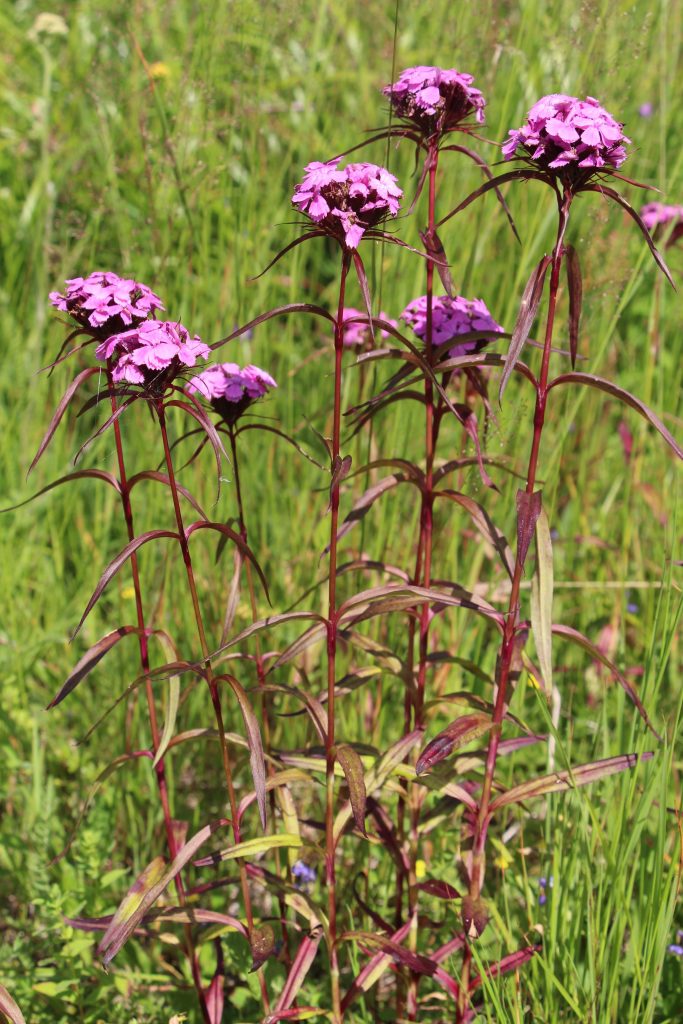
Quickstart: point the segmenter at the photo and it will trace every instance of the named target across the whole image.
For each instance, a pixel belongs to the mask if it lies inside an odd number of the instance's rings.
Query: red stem
[[[148,643],[147,639],[137,553],[133,552],[130,559],[135,597],[140,662],[145,679],[145,686],[152,742],[152,751],[155,756],[160,740],[152,683],[148,674],[150,670]],[[118,465],[121,501],[129,542],[136,538],[119,419],[113,423]],[[177,850],[163,756],[154,768],[157,785],[162,807],[168,848],[171,859],[175,858]],[[184,930],[186,950],[203,1018],[207,1023],[210,1019],[201,978],[198,958],[194,945],[190,925],[185,925]],[[184,907],[186,900],[181,871],[173,879],[179,904]],[[111,373],[111,366],[107,366],[107,376],[112,414],[118,409]]]
[[[339,482],[331,486],[330,501],[330,533],[327,634],[327,724],[326,747],[326,807],[325,822],[326,844],[326,878],[330,942],[330,964],[333,1022],[337,1024],[342,1021],[338,956],[336,945],[336,888],[334,828],[335,735],[335,692],[337,636],[338,630],[336,616],[337,537],[339,510]],[[332,472],[335,472],[340,454],[341,398],[343,339],[343,314],[346,282],[351,257],[349,251],[343,250],[338,304],[334,336],[335,358],[333,428],[332,445]]]
[[[473,838],[469,895],[475,901],[479,899],[484,884],[485,851],[490,815],[489,809],[503,720],[507,706],[507,689],[515,648],[516,637],[519,625],[519,596],[524,567],[518,549],[516,558],[508,607],[498,660],[497,688],[493,717],[493,724],[489,737],[484,779]],[[534,492],[540,447],[545,418],[550,358],[564,241],[572,197],[572,192],[565,192],[561,198],[558,192],[559,223],[556,241],[553,251],[549,293],[549,299],[541,370],[536,389],[533,437],[528,466],[525,491],[530,495]],[[468,1011],[471,952],[466,945],[461,978],[460,997],[455,1024],[462,1024]]]
[[[219,689],[212,668],[188,542],[183,520],[168,438],[163,400],[159,399],[155,404],[155,410],[158,416],[181,550],[185,568],[204,665],[205,676],[208,684],[217,725],[224,772],[230,806],[231,822],[235,844],[240,844],[240,835],[238,809],[222,712]],[[239,870],[244,907],[250,936],[254,929],[252,908],[245,863],[239,858]],[[262,969],[258,969],[258,975],[264,1009],[269,1013],[269,1001]]]

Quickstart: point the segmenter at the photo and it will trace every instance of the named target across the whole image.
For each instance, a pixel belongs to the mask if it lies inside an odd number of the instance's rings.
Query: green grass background
[[[164,297],[169,314],[212,343],[269,307],[296,300],[334,305],[338,259],[332,247],[319,241],[296,250],[255,283],[248,282],[295,233],[289,199],[306,163],[345,150],[387,119],[379,89],[406,65],[426,63],[469,70],[488,99],[486,136],[501,141],[539,96],[553,91],[595,96],[621,121],[634,142],[624,172],[660,188],[670,203],[682,200],[681,3],[610,2],[310,3],[71,2],[49,8],[66,19],[66,36],[35,32],[41,5],[24,1],[0,6],[2,129],[0,135],[0,326],[4,356],[0,376],[0,504],[10,506],[63,473],[97,416],[68,416],[31,482],[25,472],[73,366],[35,376],[61,344],[64,329],[47,305],[47,293],[71,276],[109,268],[145,281]],[[556,643],[554,653],[562,699],[558,757],[577,763],[630,750],[656,749],[653,761],[626,776],[516,812],[500,825],[515,828],[507,871],[491,866],[487,892],[494,915],[480,954],[489,960],[543,934],[544,951],[519,977],[487,985],[481,1021],[675,1022],[683,1019],[681,961],[665,951],[683,921],[676,904],[681,847],[674,809],[680,806],[680,671],[676,464],[651,427],[597,393],[554,393],[541,464],[545,501],[557,537],[555,618],[611,643],[618,664],[641,670],[634,680],[665,740],[654,747],[622,693],[575,649]],[[62,915],[111,913],[135,874],[163,847],[159,817],[147,770],[128,766],[102,787],[67,857],[52,865],[97,774],[125,747],[124,710],[117,710],[85,746],[75,742],[136,673],[135,649],[122,644],[68,702],[49,714],[42,711],[87,645],[134,613],[127,577],[121,574],[72,646],[67,640],[102,569],[125,541],[116,502],[96,484],[76,483],[2,517],[0,533],[2,749],[0,842],[1,980],[15,995],[29,1021],[168,1021],[174,1013],[194,1013],[172,935],[151,943],[131,942],[107,977],[93,958],[93,939],[63,925]],[[662,281],[633,222],[593,195],[576,202],[570,232],[584,271],[583,367],[614,379],[651,404],[680,439],[682,319],[679,296]],[[325,476],[266,434],[246,437],[243,464],[251,542],[271,581],[273,607],[280,611],[323,574]],[[482,299],[509,330],[530,268],[553,243],[554,205],[540,187],[526,183],[506,192],[523,241],[518,247],[491,196],[448,223],[442,235],[459,291]],[[224,357],[265,366],[280,388],[262,409],[320,457],[315,430],[330,431],[331,343],[316,319],[273,319],[223,350]],[[400,490],[371,512],[343,547],[409,568],[417,507]],[[196,745],[168,757],[177,810],[196,830],[223,807],[213,748]],[[442,577],[494,586],[501,576],[458,516],[443,508],[437,520],[437,564]],[[369,245],[364,250],[377,307],[395,317],[423,288],[423,265],[411,254]],[[142,556],[151,612],[191,644],[190,612],[181,596],[178,559],[158,549]],[[487,440],[488,453],[523,471],[529,442],[530,394],[513,381]],[[387,677],[375,736],[362,732],[362,689],[340,702],[340,735],[384,749],[400,735],[402,693]],[[458,611],[439,626],[438,640],[491,672],[496,658],[492,633]],[[377,420],[373,442],[383,455],[420,458],[420,419],[408,408]],[[195,548],[206,618],[218,624],[231,566],[200,539]],[[247,952],[228,938],[229,1021],[260,1019],[253,978],[242,981]],[[146,410],[136,406],[122,424],[132,468],[154,468],[160,457]],[[438,207],[443,214],[481,182],[474,165],[448,154],[442,165]],[[457,834],[451,817],[424,838],[428,870],[453,880]],[[514,537],[514,481],[501,473],[499,494],[485,493],[473,471],[462,483]],[[376,900],[391,900],[390,867],[351,838],[343,845],[344,864],[363,863]],[[150,485],[135,505],[139,531],[170,522],[163,491]],[[547,729],[547,712],[536,690],[523,678],[512,708],[537,729]],[[545,752],[531,748],[500,765],[503,783],[544,772]],[[378,144],[363,153],[390,166],[410,194],[413,154]],[[211,508],[216,488],[208,456],[180,476]],[[194,689],[182,704],[179,728],[210,724],[205,695]],[[301,720],[283,719],[275,742],[291,747],[311,741]],[[86,456],[86,464],[114,470],[113,439],[107,434]],[[392,1020],[390,1002],[356,1003],[354,1021]],[[306,999],[327,1006],[324,964],[309,976]],[[396,615],[379,636],[403,652],[406,622]],[[457,911],[434,904],[444,941],[458,929]],[[400,237],[417,246],[424,210],[399,225]],[[236,514],[229,482],[212,512],[218,518]],[[538,906],[538,877],[554,875],[554,887],[545,907]],[[617,429],[623,419],[634,435],[629,464]],[[448,691],[473,684],[454,671],[440,682]],[[461,436],[451,427],[440,452],[459,451]],[[359,466],[367,451],[367,435],[348,447]],[[319,651],[305,659],[313,685],[319,683]],[[666,257],[680,282],[683,253],[672,248]],[[145,743],[145,717],[136,711],[131,731]],[[357,397],[358,371],[348,372],[347,402]],[[145,63],[165,65],[151,89]],[[451,1012],[437,1003],[423,1012],[426,1021]],[[272,986],[281,985],[283,967],[268,966]],[[435,733],[448,720],[442,708],[430,724]],[[363,582],[348,576],[341,589],[349,594]],[[623,186],[635,206],[644,194]],[[365,926],[358,912],[343,927]]]

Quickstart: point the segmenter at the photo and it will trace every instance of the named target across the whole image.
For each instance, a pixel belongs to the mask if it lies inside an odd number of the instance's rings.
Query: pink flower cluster
[[[112,373],[113,380],[159,387],[170,381],[179,371],[182,366],[190,367],[195,365],[197,358],[208,358],[211,350],[196,336],[192,338],[187,330],[180,323],[146,320],[130,330],[110,336],[95,349],[97,358],[104,360],[114,357],[116,361]]]
[[[339,159],[325,163],[313,162],[306,166],[304,179],[296,188],[292,198],[293,205],[340,240],[347,249],[356,249],[364,233],[384,219],[387,215],[396,216],[399,210],[402,194],[395,177],[382,167],[369,163],[350,163],[342,170],[337,170]]]
[[[361,349],[367,347],[370,340],[370,333],[368,325],[359,321],[350,324],[344,328],[343,344],[348,347]],[[352,318],[363,316],[367,317],[367,313],[358,309],[351,307],[345,307],[343,311],[343,321],[345,322]],[[397,322],[388,317],[386,313],[380,311],[379,318],[387,322],[397,328]],[[384,330],[379,331],[381,338],[386,338],[390,335]]]
[[[117,330],[142,321],[157,310],[163,310],[164,306],[158,296],[147,286],[131,279],[124,279],[111,272],[93,272],[87,278],[78,277],[66,281],[66,293],[50,292],[49,300],[56,308],[73,316],[79,323],[98,329],[106,325]]]
[[[651,233],[657,230],[672,227],[672,231],[669,241],[669,245],[683,235],[683,205],[669,205],[658,202],[653,202],[643,206],[640,212],[641,219]]]
[[[486,102],[481,92],[472,85],[474,79],[471,75],[454,70],[430,66],[416,66],[404,70],[394,84],[385,87],[382,92],[390,98],[392,107],[398,117],[411,122],[423,131],[430,132],[455,130],[467,118],[473,115],[479,124],[484,124],[484,109]]]
[[[623,125],[616,121],[592,96],[584,100],[561,94],[552,94],[542,98],[529,111],[526,124],[520,128],[509,132],[509,140],[503,144],[503,154],[506,159],[522,156],[529,158],[545,168],[560,169],[570,165],[579,168],[620,167],[627,155],[624,144],[632,141],[623,134]]]
[[[199,395],[211,403],[214,409],[229,423],[234,423],[250,404],[265,395],[272,389],[277,387],[275,380],[265,371],[254,365],[249,365],[243,368],[234,363],[224,363],[210,366],[190,380],[185,387],[187,392]]]
[[[470,300],[460,296],[453,298],[446,296],[433,298],[432,313],[432,334],[434,346],[446,345],[460,335],[477,331],[502,333],[503,328],[493,319],[485,303],[480,299]],[[427,296],[421,296],[410,303],[400,316],[414,331],[421,340],[425,339],[427,319]],[[456,358],[475,350],[479,342],[475,339],[470,341],[456,345],[449,350],[449,356]]]

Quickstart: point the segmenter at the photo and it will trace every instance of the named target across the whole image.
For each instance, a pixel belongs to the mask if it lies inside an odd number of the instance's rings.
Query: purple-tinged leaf
[[[450,724],[427,745],[418,759],[415,769],[418,776],[431,769],[446,758],[455,750],[474,740],[491,729],[493,723],[489,714],[478,712],[460,717]]]
[[[656,414],[646,404],[629,392],[610,381],[594,375],[578,372],[573,372],[558,376],[549,384],[549,389],[561,384],[570,383],[580,384],[598,389],[606,393],[632,408],[648,421],[660,434],[669,446],[679,458],[683,459],[683,450]]]
[[[224,977],[222,971],[216,970],[211,982],[205,993],[205,1000],[206,1008],[209,1020],[208,1024],[221,1024],[223,1018],[224,1004]]]
[[[493,181],[494,176],[489,166],[483,158],[473,150],[467,147],[458,145],[448,145],[442,149],[462,153],[467,156],[478,165],[488,180]],[[495,185],[494,189],[495,195],[505,214],[511,229],[517,241],[521,244],[521,240],[516,228],[510,209],[499,188]]]
[[[415,885],[417,889],[437,898],[445,900],[452,900],[460,897],[460,893],[453,886],[446,882],[434,879],[426,880]]]
[[[479,937],[485,929],[489,919],[489,914],[484,901],[480,898],[474,898],[469,895],[465,895],[462,900],[461,917],[464,931],[470,939],[475,939]]]
[[[259,692],[277,692],[286,693],[305,705],[301,712],[291,713],[298,715],[304,711],[308,714],[322,744],[326,745],[326,724],[327,720],[322,701],[314,696],[305,689],[300,690],[283,684],[278,685],[266,684],[259,687]],[[283,713],[281,717],[287,717]]]
[[[331,479],[329,491],[329,496],[328,511],[332,508],[333,496],[336,490],[338,490],[341,481],[347,477],[351,469],[352,461],[352,457],[349,455],[342,457],[337,454],[331,468]]]
[[[235,548],[233,552],[233,573],[228,593],[223,623],[223,628],[221,636],[221,644],[227,643],[231,632],[239,601],[240,591],[241,573],[243,561],[239,549]]]
[[[25,1019],[18,1005],[5,987],[0,983],[0,1014],[3,1014],[11,1024],[26,1024]]]
[[[537,953],[542,949],[541,945],[535,945],[524,948],[506,956],[496,963],[490,965],[486,970],[486,977],[493,978],[517,969],[526,963]],[[474,989],[480,986],[483,980],[481,976],[477,975],[471,980],[470,989]]]
[[[279,251],[275,257],[271,260],[261,272],[253,277],[246,279],[250,284],[258,280],[263,276],[282,258],[289,252],[303,243],[314,238],[321,237],[326,237],[326,232],[322,230],[312,230],[301,235]],[[209,347],[213,349],[246,331],[248,327],[247,325],[238,332],[236,332],[219,342]],[[262,319],[267,319],[269,314],[265,314]],[[275,314],[271,311],[270,316]]]
[[[371,796],[368,800],[368,811],[375,821],[378,834],[386,850],[395,862],[399,873],[407,875],[410,870],[410,864],[407,853],[397,835],[396,826],[382,805]],[[395,935],[396,940],[400,941]]]
[[[150,862],[132,884],[111,919],[100,944],[100,949],[105,948],[111,940],[112,934],[117,933],[127,920],[131,918],[140,907],[146,894],[156,885],[166,872],[166,864],[162,856],[157,856]],[[141,922],[142,914],[137,920]]]
[[[102,372],[102,367],[89,367],[84,370],[71,382],[59,403],[53,415],[47,430],[30,465],[27,476],[31,473],[48,446],[73,396],[83,382],[92,376]]]
[[[265,1019],[269,1024],[273,1024],[278,1020],[284,1019],[279,1015],[290,1008],[300,989],[315,958],[323,933],[322,927],[318,926],[303,938],[291,967],[283,988],[275,1005],[273,1014]]]
[[[101,436],[119,419],[132,403],[141,396],[137,393],[123,401],[100,427],[83,443],[74,456],[73,463],[76,464],[91,445]]]
[[[442,284],[447,295],[451,298],[455,298],[455,290],[444,247],[435,229],[432,231],[419,232],[428,257],[435,263]]]
[[[252,930],[250,940],[252,955],[252,963],[250,969],[250,973],[256,971],[270,958],[278,955],[278,949],[274,930],[268,923]]]
[[[654,728],[645,708],[631,683],[627,678],[605,654],[594,644],[581,633],[571,627],[559,624],[553,624],[552,631],[555,635],[561,636],[586,650],[589,654],[612,672],[635,706],[644,722],[656,738],[661,741],[662,737]]]
[[[277,834],[261,836],[234,844],[227,848],[196,860],[195,866],[200,867],[218,864],[223,861],[247,858],[277,848],[298,848],[302,846],[303,842],[300,836],[290,833],[281,833]]]
[[[445,497],[464,508],[470,516],[474,525],[485,540],[491,545],[498,555],[511,580],[514,573],[514,556],[503,533],[499,531],[482,505],[467,495],[450,489],[433,491],[435,499],[440,496]]]
[[[459,934],[440,947],[432,954],[432,958],[436,963],[440,963],[451,956],[465,945],[465,935]]]
[[[321,1015],[319,1007],[305,1006],[299,1006],[276,1012],[267,1016],[264,1021],[264,1024],[275,1024],[282,1021],[305,1021],[313,1019],[319,1020]]]
[[[324,623],[317,623],[310,627],[283,651],[279,654],[272,666],[272,670],[278,668],[288,663],[309,647],[320,641],[326,636],[328,626]]]
[[[254,430],[265,431],[276,435],[284,440],[293,447],[305,458],[319,469],[324,471],[325,467],[314,458],[301,446],[291,437],[283,431],[275,427],[260,422],[258,423],[245,423],[238,428],[235,432],[236,436],[250,430]]]
[[[544,684],[549,693],[552,689],[552,609],[554,580],[552,543],[548,519],[545,511],[542,507],[535,525],[537,558],[536,570],[532,580],[531,599],[531,625]]]
[[[445,358],[434,367],[435,373],[450,373],[461,370],[483,366],[490,366],[506,368],[507,364],[507,357],[497,353],[488,351],[450,358]],[[537,379],[527,364],[518,359],[513,367],[513,371],[522,375],[535,387],[537,387]],[[499,339],[507,336],[500,333],[492,333],[491,341],[495,338]],[[475,337],[480,338],[485,335],[481,332],[477,332]]]
[[[210,655],[210,661],[215,661],[220,654],[250,637],[280,623],[288,621],[315,620],[324,624],[324,617],[314,612],[288,612],[278,615],[270,616],[251,624],[238,634],[222,645]]]
[[[378,948],[387,954],[396,962],[416,973],[429,976],[433,975],[437,965],[430,958],[407,949],[398,942],[387,937],[359,930],[344,932],[339,938],[339,942],[348,941],[357,941],[362,945],[366,945],[372,948]]]
[[[0,513],[10,512],[19,508],[29,503],[58,486],[64,483],[79,479],[86,478],[99,479],[109,484],[119,493],[121,493],[121,487],[119,481],[112,474],[105,471],[93,468],[84,470],[76,471],[59,478],[41,489],[25,500],[12,506],[0,509]]]
[[[578,349],[578,344],[580,321],[582,306],[582,280],[579,257],[575,249],[571,244],[565,247],[566,266],[569,300],[569,327],[570,353],[572,369],[575,368]]]
[[[149,541],[166,537],[180,540],[179,536],[175,531],[161,530],[153,530],[137,536],[125,546],[119,554],[112,560],[104,571],[71,638],[73,640],[78,634],[90,612],[111,580],[121,568],[132,554]]]
[[[339,607],[337,615],[339,624],[345,621],[360,621],[360,616],[367,618],[376,613],[375,603],[385,599],[396,599],[396,608],[427,602],[433,602],[442,607],[452,606],[469,608],[495,621],[501,626],[503,619],[502,614],[482,599],[456,585],[451,586],[451,593],[430,588],[426,589],[418,586],[397,584],[387,584],[383,586],[368,589],[349,598]]]
[[[547,270],[553,260],[547,255],[542,258],[534,269],[524,289],[517,318],[505,362],[505,367],[500,382],[498,399],[501,404],[506,386],[529,335],[536,316],[542,295]]]
[[[500,185],[515,180],[538,180],[546,184],[550,184],[548,177],[540,172],[527,168],[521,168],[506,172],[491,179],[468,195],[464,200],[437,223],[435,227],[440,228],[443,224],[463,210],[478,198],[492,190],[498,191]]]
[[[381,977],[394,961],[394,955],[381,949],[372,956],[354,979],[350,987],[342,999],[341,1008],[344,1013],[358,995],[369,990]],[[402,943],[409,933],[412,921],[408,921],[391,935],[390,940],[397,944]]]
[[[640,216],[622,195],[615,190],[600,183],[586,186],[581,190],[596,192],[614,201],[625,210],[638,226],[644,238],[657,265],[675,290],[675,286],[672,276],[664,259],[656,247],[648,230]]]
[[[245,727],[249,752],[251,771],[258,805],[261,824],[264,832],[267,826],[266,805],[265,768],[264,753],[258,721],[249,702],[246,692],[236,678],[230,674],[223,674],[216,677],[216,682],[225,681],[230,685],[239,704]]]
[[[226,819],[218,819],[198,831],[180,850],[171,864],[151,886],[145,886],[143,896],[133,906],[130,901],[126,904],[127,896],[119,909],[122,913],[115,927],[113,921],[98,947],[98,953],[102,958],[105,967],[111,962],[148,911],[171,882],[193,857],[200,846],[216,831],[227,824]]]
[[[564,791],[592,783],[606,777],[631,768],[640,762],[650,760],[653,755],[650,751],[639,755],[635,753],[620,755],[577,766],[567,770],[561,770],[539,778],[530,780],[511,788],[494,799],[490,806],[491,813],[495,813],[500,808],[513,803],[517,803],[553,792]]]
[[[132,476],[128,481],[128,490],[131,491],[139,483],[144,480],[150,480],[158,482],[170,488],[170,481],[167,474],[159,471],[143,471]],[[183,496],[204,520],[208,520],[208,517],[198,502],[193,496],[189,490],[176,482],[176,487],[179,494]]]
[[[366,791],[363,765],[359,756],[355,749],[347,744],[338,744],[336,748],[336,757],[343,770],[349,792],[350,801],[356,826],[361,833],[367,837],[365,826],[366,804],[367,795]]]
[[[528,551],[542,507],[542,491],[537,491],[531,494],[522,490],[518,490],[516,495],[517,517],[517,557],[522,567],[524,567]]]
[[[278,772],[268,778],[265,784],[266,791],[269,792],[279,787],[287,786],[292,782],[303,784],[311,784],[311,779],[306,773],[296,768],[289,768]],[[244,796],[241,800],[238,809],[238,822],[241,823],[244,814],[248,807],[256,800],[256,795],[254,791]]]
[[[321,307],[307,303],[293,303],[272,309],[258,316],[246,324],[238,328],[229,335],[209,346],[213,350],[251,331],[262,323],[276,316],[302,312],[309,313],[322,317],[334,324],[334,318],[328,311]],[[312,237],[316,236],[322,232],[315,232]]]
[[[359,522],[363,519],[374,503],[383,494],[402,483],[408,483],[415,484],[415,480],[401,473],[395,473],[381,479],[366,490],[355,502],[337,532],[337,541],[344,536]],[[329,543],[324,550],[325,555],[329,550]]]
[[[243,556],[249,560],[255,569],[261,582],[266,598],[270,604],[270,597],[267,582],[264,574],[255,556],[248,545],[244,541],[240,535],[225,524],[216,522],[196,521],[188,526],[185,531],[188,539],[197,531],[205,529],[210,529],[216,531],[232,540]]]
[[[173,736],[180,699],[180,674],[174,673],[168,676],[167,696],[165,706],[164,724],[152,765],[156,767],[161,761]],[[158,633],[158,639],[168,664],[175,658],[177,664],[179,656],[176,647],[168,635],[164,633]]]
[[[129,625],[119,627],[115,630],[107,634],[91,647],[87,651],[79,661],[57,694],[47,706],[45,710],[49,710],[61,703],[94,668],[110,649],[114,646],[124,637],[133,633],[140,635],[151,636],[154,631],[148,628],[143,630],[136,626]]]

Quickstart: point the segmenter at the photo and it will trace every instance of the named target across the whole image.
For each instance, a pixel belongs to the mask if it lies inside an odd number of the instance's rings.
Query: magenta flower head
[[[395,217],[399,211],[402,194],[395,177],[382,167],[368,163],[350,163],[342,170],[337,169],[340,160],[336,159],[326,163],[314,162],[306,166],[304,179],[296,188],[292,198],[292,204],[341,243],[348,250],[355,250],[365,232],[375,227],[388,216]]]
[[[112,376],[114,382],[124,382],[143,385],[157,395],[162,393],[165,388],[184,367],[194,366],[198,358],[207,358],[211,351],[197,336],[191,337],[188,331],[180,323],[146,320],[132,329],[109,337],[96,348],[96,355],[98,359],[114,361]]]
[[[345,347],[361,350],[369,349],[372,345],[372,337],[368,324],[358,321],[350,324],[344,328],[343,343]],[[367,313],[352,307],[344,307],[343,314],[343,321],[358,317],[367,317]],[[383,312],[379,312],[379,318],[397,328],[397,323]],[[381,338],[385,339],[390,336],[387,331],[381,329],[380,334]]]
[[[529,111],[526,122],[521,128],[509,131],[509,140],[503,144],[502,151],[506,159],[521,158],[534,163],[544,170],[565,171],[584,182],[597,168],[617,169],[627,157],[625,145],[631,141],[623,134],[623,125],[616,121],[592,96],[584,100],[561,94],[552,94],[542,98]]]
[[[156,311],[165,309],[160,299],[148,286],[134,280],[121,278],[112,272],[95,272],[84,278],[80,277],[67,280],[65,294],[51,291],[49,298],[52,305],[71,316],[84,327],[92,329],[93,333],[100,337],[120,332],[145,320]]]
[[[641,219],[651,234],[668,236],[666,244],[671,245],[683,235],[683,205],[669,205],[658,202],[652,202],[644,206],[640,212]]]
[[[485,303],[480,299],[470,300],[460,296],[453,297],[442,296],[433,298],[432,313],[432,337],[434,346],[441,346],[451,342],[461,335],[479,331],[499,333],[504,330],[492,317]],[[410,303],[400,316],[414,331],[422,341],[426,337],[427,317],[427,296],[421,296]],[[472,339],[449,348],[449,357],[456,358],[481,348],[481,339]]]
[[[431,135],[466,128],[465,120],[473,117],[477,123],[484,124],[484,109],[486,102],[481,92],[472,85],[474,79],[471,75],[455,70],[429,66],[418,66],[405,69],[394,84],[385,87],[382,91],[390,100],[394,113],[402,120],[413,124],[424,134]]]
[[[236,363],[225,363],[210,366],[186,383],[185,390],[189,393],[199,395],[208,401],[223,420],[232,425],[253,402],[264,396],[272,389],[277,387],[275,380],[265,371],[251,364],[241,369]]]

